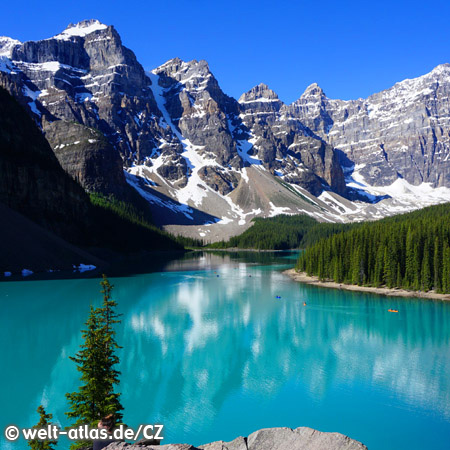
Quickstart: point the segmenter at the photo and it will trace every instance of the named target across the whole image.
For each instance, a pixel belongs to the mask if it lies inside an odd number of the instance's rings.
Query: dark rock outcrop
[[[7,270],[16,269],[23,263],[22,267],[36,270],[63,269],[72,264],[96,264],[88,254],[68,243],[83,247],[98,247],[126,253],[132,251],[174,249],[181,248],[169,236],[162,234],[155,228],[145,223],[144,209],[149,205],[128,185],[124,186],[144,204],[137,215],[133,209],[122,205],[121,214],[102,206],[93,205],[84,189],[64,170],[41,131],[23,108],[7,91],[0,87],[0,200],[4,218],[12,228],[5,232],[0,243],[2,248],[0,263]],[[12,258],[8,256],[15,250],[19,251],[25,243],[33,246]],[[83,134],[92,132],[81,125],[75,125],[80,128],[77,138],[81,141]],[[30,236],[36,236],[36,242],[30,241]],[[80,160],[86,162],[84,153]],[[76,157],[72,154],[76,163],[80,163]],[[22,240],[21,233],[26,233]],[[13,261],[13,267],[8,264]]]
[[[236,172],[232,171],[226,171],[222,168],[218,166],[203,166],[198,172],[201,179],[209,186],[216,191],[220,192],[221,195],[226,195],[232,191],[236,188],[238,184],[240,179],[240,175]]]
[[[10,272],[13,278],[18,277],[22,280],[22,270],[26,269],[34,273],[43,273],[57,270],[65,272],[65,277],[69,272],[74,273],[74,266],[78,267],[80,264],[92,265],[101,270],[107,266],[105,262],[90,253],[75,246],[19,213],[0,203],[0,277],[5,272]]]
[[[101,132],[77,123],[60,120],[53,122],[46,127],[45,136],[52,147],[55,154],[64,170],[74,178],[87,192],[99,192],[106,195],[110,194],[122,199],[127,197],[129,187],[125,180],[122,160],[119,154]]]

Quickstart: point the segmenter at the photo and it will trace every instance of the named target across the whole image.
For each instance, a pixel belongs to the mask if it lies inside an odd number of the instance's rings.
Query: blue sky
[[[60,32],[70,23],[89,18],[96,18],[108,25],[114,25],[119,32],[125,45],[132,49],[146,69],[151,69],[176,56],[184,60],[206,59],[224,91],[235,98],[261,81],[267,84],[287,103],[296,100],[310,83],[317,82],[330,98],[352,99],[362,97],[389,87],[398,81],[422,75],[441,63],[450,62],[450,1],[329,1],[240,1],[206,0],[86,1],[40,1],[22,0],[18,2],[2,2],[0,21],[0,33],[23,41],[47,38]]]

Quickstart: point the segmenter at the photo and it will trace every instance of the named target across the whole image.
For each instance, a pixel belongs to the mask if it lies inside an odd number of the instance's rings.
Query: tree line
[[[306,215],[278,215],[270,218],[254,218],[252,226],[240,235],[232,237],[227,241],[222,241],[208,245],[208,248],[215,248],[219,249],[232,248],[251,248],[261,250],[282,250],[304,248],[320,239],[351,228],[355,225],[349,224],[320,223],[313,218]]]
[[[111,248],[126,252],[140,250],[144,248],[150,250],[181,250],[187,247],[202,247],[206,244],[202,239],[188,238],[180,235],[176,236],[159,228],[155,225],[149,211],[148,204],[138,195],[129,202],[119,200],[112,195],[107,196],[97,192],[93,192],[89,194],[92,207],[92,221],[97,229],[102,230],[101,237],[101,244]]]
[[[337,282],[361,285],[394,287],[427,291],[434,289],[438,293],[450,293],[450,204],[429,207],[424,209],[374,222],[367,222],[348,230],[320,240],[304,251],[300,256],[296,266],[297,270],[318,276],[320,280],[330,279]]]

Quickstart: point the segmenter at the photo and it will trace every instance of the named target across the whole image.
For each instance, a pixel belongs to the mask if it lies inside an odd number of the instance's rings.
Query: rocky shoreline
[[[187,444],[179,444],[153,445],[142,440],[135,444],[129,444],[124,442],[116,443],[112,443],[105,448],[109,450],[209,450],[367,450],[366,446],[359,442],[339,433],[322,432],[306,427],[301,427],[294,429],[284,427],[280,428],[271,428],[258,430],[247,437],[239,437],[230,442],[218,441],[197,447]]]
[[[412,297],[428,299],[435,299],[449,301],[450,299],[450,294],[440,294],[433,291],[426,292],[422,291],[413,291],[397,288],[375,287],[354,285],[341,283],[337,283],[333,281],[321,281],[315,276],[309,276],[304,272],[298,272],[294,269],[290,269],[283,272],[289,276],[294,280],[303,283],[328,288],[371,293],[374,294],[383,295],[393,297]]]

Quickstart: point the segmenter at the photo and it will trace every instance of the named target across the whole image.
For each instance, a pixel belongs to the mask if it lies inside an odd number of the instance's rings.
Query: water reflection
[[[180,272],[171,271],[116,279],[115,295],[125,316],[117,338],[123,347],[121,355],[122,391],[127,423],[134,426],[140,423],[159,421],[165,424],[167,440],[200,443],[220,438],[227,439],[266,426],[291,426],[308,425],[330,431],[339,430],[362,440],[372,448],[389,448],[385,443],[408,439],[408,448],[420,448],[419,429],[407,425],[425,424],[436,440],[434,449],[444,442],[438,435],[450,431],[450,353],[450,304],[412,299],[389,299],[363,294],[326,290],[294,283],[270,265],[255,265],[260,257],[265,264],[288,261],[281,255],[247,254],[245,263],[239,255],[198,253],[193,260],[179,262],[184,267],[194,264],[195,270]],[[79,330],[86,317],[89,303],[98,291],[98,280],[68,280],[56,282],[12,283],[0,286],[3,313],[0,319],[1,360],[7,362],[0,376],[3,403],[11,405],[7,415],[2,415],[2,424],[15,423],[26,425],[36,422],[34,411],[41,401],[47,405],[58,421],[66,425],[64,413],[67,409],[64,393],[78,388],[77,372],[67,357],[75,353],[80,342]],[[373,430],[373,422],[384,428],[386,437]],[[389,307],[399,308],[400,314],[387,313]],[[397,426],[389,436],[389,426],[393,421]],[[366,418],[359,413],[364,408]]]
[[[307,395],[317,401],[322,401],[336,385],[351,389],[363,382],[375,390],[385,391],[413,407],[437,411],[446,418],[450,418],[449,373],[449,316],[448,304],[402,300],[400,315],[393,315],[387,312],[389,300],[379,297],[293,286],[278,271],[246,268],[227,267],[220,271],[220,279],[215,278],[215,272],[173,276],[173,293],[162,302],[144,299],[133,309],[125,325],[124,347],[143,350],[126,356],[127,367],[147,367],[145,382],[130,371],[126,377],[133,387],[133,392],[127,392],[129,404],[149,405],[148,418],[155,417],[177,430],[183,427],[190,434],[209,427],[227,400],[235,395],[272,399],[289,383],[304,387]],[[150,384],[156,390],[147,391]],[[308,306],[302,306],[306,298]]]

